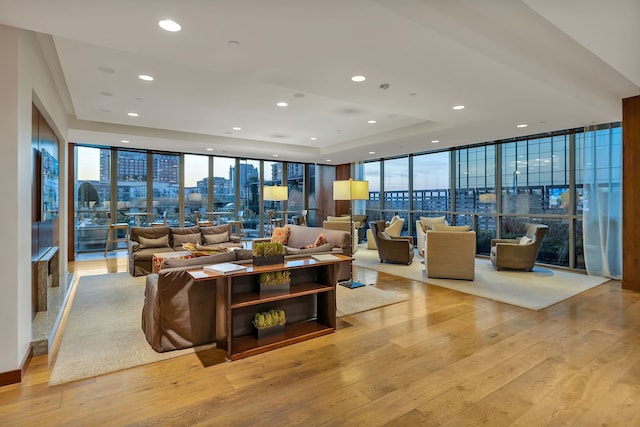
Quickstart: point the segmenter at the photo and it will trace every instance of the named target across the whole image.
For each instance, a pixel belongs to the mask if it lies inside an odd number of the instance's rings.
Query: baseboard
[[[20,383],[22,379],[26,374],[27,369],[31,360],[33,356],[33,348],[30,346],[27,354],[21,365],[21,369],[0,373],[0,387],[3,386],[13,384]]]

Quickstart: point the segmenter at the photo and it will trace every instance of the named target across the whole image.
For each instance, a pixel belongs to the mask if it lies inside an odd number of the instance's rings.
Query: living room
[[[212,159],[213,166],[202,176],[215,180],[217,176],[215,159],[232,158],[236,164],[257,162],[261,175],[260,188],[264,186],[272,163],[284,165],[303,165],[303,189],[301,198],[275,202],[259,200],[255,223],[267,224],[267,210],[291,211],[292,216],[305,210],[313,211],[319,204],[327,208],[313,220],[316,226],[329,215],[349,214],[351,203],[333,199],[331,185],[335,180],[354,178],[368,181],[371,189],[380,199],[353,202],[354,213],[367,213],[369,218],[390,220],[396,211],[406,222],[401,234],[416,237],[415,222],[421,216],[447,215],[452,225],[468,224],[477,231],[490,229],[483,220],[487,217],[496,219],[493,229],[494,237],[510,237],[505,226],[507,218],[534,218],[551,219],[556,226],[548,242],[559,246],[559,240],[565,240],[566,254],[556,250],[544,250],[544,264],[579,270],[588,268],[582,256],[585,248],[580,233],[585,206],[580,204],[579,179],[585,175],[576,175],[577,165],[563,165],[563,170],[568,172],[560,186],[538,196],[529,167],[537,167],[536,159],[544,164],[544,158],[538,156],[533,148],[545,143],[544,138],[562,137],[563,159],[569,163],[584,159],[575,154],[576,144],[580,146],[579,133],[607,131],[612,141],[617,139],[622,146],[618,162],[632,161],[634,145],[627,140],[634,137],[634,99],[638,94],[638,82],[622,61],[606,57],[594,42],[581,36],[580,30],[559,23],[567,16],[527,2],[518,2],[508,20],[497,4],[483,9],[471,6],[468,12],[479,13],[484,19],[485,27],[500,33],[492,33],[473,24],[476,19],[442,5],[383,6],[366,3],[369,20],[354,19],[368,30],[362,34],[371,34],[370,45],[350,44],[340,49],[324,28],[329,28],[336,16],[334,8],[304,3],[310,9],[302,10],[294,7],[281,17],[273,16],[268,9],[257,23],[252,21],[253,29],[271,27],[271,23],[296,16],[302,20],[289,21],[314,25],[324,23],[320,40],[310,40],[303,48],[298,45],[276,51],[287,58],[274,55],[274,63],[270,66],[262,61],[264,52],[275,52],[273,47],[291,39],[273,31],[270,47],[255,44],[255,37],[247,37],[253,33],[229,32],[234,37],[223,37],[213,34],[197,37],[200,41],[192,45],[195,52],[210,52],[204,60],[213,62],[189,68],[191,73],[181,86],[165,87],[169,71],[178,68],[177,63],[188,63],[179,55],[170,60],[165,59],[158,71],[131,56],[128,61],[116,61],[113,50],[123,52],[122,45],[101,48],[110,43],[71,33],[73,25],[63,20],[57,7],[42,2],[37,4],[44,17],[60,17],[61,24],[38,24],[17,13],[19,4],[2,4],[2,51],[7,59],[3,65],[2,87],[5,94],[15,94],[3,100],[3,131],[7,144],[2,169],[5,182],[17,183],[7,193],[7,205],[16,209],[5,209],[3,214],[8,223],[15,224],[8,232],[9,238],[3,256],[7,285],[2,292],[2,311],[6,319],[0,335],[9,348],[0,359],[0,370],[3,379],[24,381],[36,366],[41,375],[47,375],[46,361],[29,356],[31,343],[30,328],[32,321],[32,264],[34,244],[23,236],[31,235],[34,192],[32,137],[32,104],[58,139],[59,193],[59,216],[50,232],[59,240],[52,245],[59,247],[59,275],[62,283],[68,283],[76,253],[74,240],[69,240],[74,234],[78,217],[74,205],[77,198],[70,183],[75,182],[74,153],[79,146],[114,152],[138,151],[144,153],[145,158],[152,159],[155,154],[171,154],[178,157],[178,175],[184,179],[186,171],[191,169],[187,156],[200,156]],[[357,267],[355,274],[365,282],[391,288],[400,283],[412,290],[419,302],[402,321],[406,328],[413,322],[427,322],[433,317],[445,317],[456,313],[456,304],[449,300],[448,313],[435,309],[438,297],[455,299],[457,294],[431,288],[417,290],[414,281],[393,278],[381,272],[374,273]],[[631,264],[633,257],[625,256],[621,270],[611,274],[616,278],[624,271],[621,282],[614,281],[598,291],[583,295],[574,301],[547,309],[546,314],[583,307],[596,308],[589,298],[607,289],[608,312],[624,317],[625,310],[635,304],[635,295],[625,289],[636,289],[637,280]],[[224,85],[242,101],[250,97],[243,92],[240,76],[251,76],[261,89],[272,88],[265,98],[273,99],[273,108],[262,111],[248,110],[246,101],[239,108],[228,105],[209,109],[205,95],[187,84],[205,88],[212,76],[216,84],[210,83],[213,92],[222,100],[229,100],[229,96],[220,96]],[[340,348],[350,346],[366,351],[366,347],[354,346],[355,342],[346,340],[349,333],[364,333],[370,327],[386,328],[392,326],[380,318],[388,314],[400,321],[401,307],[390,307],[351,317],[348,327],[333,335],[345,335],[345,340],[334,343]],[[168,182],[168,194],[175,194],[177,201],[171,220],[183,225],[189,220],[188,204],[206,203],[204,212],[218,211],[219,206],[214,204],[216,190],[207,191],[201,201],[195,196],[189,199],[186,182],[175,181],[172,191]],[[157,41],[146,44],[147,57],[163,58],[171,51],[187,55],[184,45],[177,41],[198,26],[197,22],[175,16],[183,25],[185,30],[176,37],[157,29],[150,38]],[[390,195],[399,180],[399,191],[447,189],[450,193],[442,196],[431,194],[423,199],[438,203],[442,200],[454,201],[453,205],[435,209],[410,206],[402,208],[392,204],[404,200],[416,201],[412,196]],[[331,64],[351,64],[342,69],[344,81],[339,81],[319,63],[309,60],[305,70],[295,70],[292,61],[302,50],[314,51]],[[499,310],[531,322],[540,321],[540,314],[527,314],[499,305],[488,304],[481,298],[467,296],[462,297],[466,302],[479,307],[478,316],[485,310]],[[496,165],[490,184],[464,186],[462,182],[470,175],[476,179],[490,175],[458,167],[462,160],[466,166],[484,164]],[[610,233],[625,237],[620,244],[625,254],[635,253],[635,232],[624,228],[628,220],[611,224]],[[397,29],[404,24],[409,34],[398,32],[404,42],[408,40],[424,40],[424,46],[391,42],[396,39],[371,32],[372,27],[392,25]],[[348,58],[354,58],[359,48],[384,56],[382,63],[372,67],[350,63]],[[620,218],[634,218],[635,197],[630,186],[622,188],[622,209]],[[341,389],[346,394],[353,393],[361,399],[354,406],[366,405],[365,400],[375,401],[375,391],[365,391],[365,381],[352,388]],[[436,67],[437,60],[426,64],[416,58],[436,58],[436,39],[441,49],[456,52],[455,59]],[[483,48],[476,46],[478,38],[466,38],[464,44],[452,28],[465,28],[474,35],[483,34],[494,42]],[[459,202],[468,200],[461,195],[455,196],[455,189],[482,188],[477,194],[467,195],[478,203],[483,211],[472,209]],[[424,175],[434,179],[441,161],[437,156],[444,156],[449,166],[440,185],[420,182]],[[195,120],[198,112],[209,117],[210,127],[173,123],[171,117]],[[296,107],[309,108],[303,103],[309,103],[321,107],[309,114],[323,120],[325,126],[314,126]],[[66,18],[79,22],[81,16],[90,17],[101,15],[98,11],[84,11],[82,6],[75,5],[74,15]],[[111,201],[119,201],[118,188],[114,179],[109,185],[109,208],[117,212],[118,205],[111,206]],[[531,40],[539,40],[537,53],[526,56],[518,51]],[[521,204],[523,200],[545,202],[542,206],[547,212],[530,211]],[[494,158],[485,149],[485,157],[479,160],[477,143],[495,147]],[[620,176],[623,182],[633,182],[635,170],[627,165]],[[93,98],[75,98],[84,84],[92,86]],[[109,253],[100,269],[104,274],[118,262]],[[620,12],[635,7],[629,2],[623,2],[616,18],[624,20],[633,14]],[[140,11],[127,18],[137,21],[133,28],[142,28],[141,23],[148,13]],[[445,70],[457,81],[441,92],[436,85],[444,85]],[[510,160],[528,162],[528,167],[520,170],[508,169]],[[612,336],[614,320],[599,324],[608,334],[602,345]],[[261,125],[261,131],[246,123],[257,124],[262,113],[273,126]],[[344,375],[357,374],[357,358],[354,357]],[[129,83],[104,82],[126,75],[134,76]],[[411,80],[402,70],[414,70],[423,76],[416,80]],[[563,63],[565,68],[559,67],[558,59],[568,57],[567,52],[573,52],[571,64]],[[457,75],[464,67],[473,68],[474,78]],[[234,208],[243,204],[238,192],[238,200],[230,201],[229,211],[240,211]],[[359,16],[356,6],[352,5],[341,16]],[[228,111],[243,111],[245,120],[239,124],[239,116],[228,117]],[[150,176],[144,179],[148,194],[152,194],[154,182]],[[319,183],[317,175],[309,174],[311,167],[325,171]],[[149,213],[156,207],[152,199],[144,201],[144,207]],[[533,36],[529,39],[525,34],[546,34],[558,43]],[[171,104],[180,111],[154,111],[153,107],[164,108]],[[155,81],[140,81],[136,75],[155,76]],[[98,34],[100,26],[96,24],[83,32]],[[533,75],[537,76],[535,84],[519,86]],[[487,105],[487,99],[504,106],[496,110]],[[113,16],[117,8],[108,13],[109,6],[103,4],[104,16]],[[242,11],[229,5],[225,12],[231,15]],[[484,85],[484,91],[471,101],[471,94]],[[284,83],[283,75],[303,71]],[[479,256],[488,256],[485,246],[479,244]],[[608,9],[606,13],[601,10],[588,16],[607,17]],[[435,295],[436,299],[429,301],[421,300],[419,296]],[[295,357],[301,356],[288,348],[282,353]],[[252,103],[265,105],[265,99],[254,97]],[[443,28],[448,21],[466,25]],[[366,78],[363,82],[350,81],[357,74]],[[167,98],[155,98],[154,91],[159,89]],[[375,348],[376,337],[372,334],[367,343]],[[224,73],[228,77],[238,70],[245,70],[234,75],[239,79],[222,78]],[[348,34],[336,31],[334,36],[344,41],[351,39],[338,36]],[[400,46],[409,47],[412,52],[395,51]],[[508,51],[501,52],[508,44],[505,40],[515,43]],[[569,208],[562,207],[566,197],[569,190]],[[394,71],[383,64],[401,64]],[[213,10],[208,9],[202,16],[216,16]],[[519,78],[506,84],[509,73]],[[231,65],[223,73],[220,64],[226,62]],[[396,385],[403,393],[410,384]],[[107,377],[115,381],[124,380],[126,376]],[[324,106],[325,100],[334,98],[337,102]],[[210,39],[218,41],[220,46],[209,46]],[[274,104],[287,100],[289,105],[280,107]],[[348,128],[347,121],[363,121]],[[300,345],[301,350],[321,343]],[[327,111],[338,112],[337,118],[330,117]],[[250,88],[254,95],[261,93],[255,86]],[[41,220],[44,232],[49,232],[46,222]],[[522,228],[513,229],[514,236],[522,233]],[[619,296],[620,305],[615,305],[613,295]],[[99,208],[103,209],[105,198],[101,196]],[[451,107],[465,104],[465,108],[456,110]],[[609,261],[619,260],[620,255],[613,255]],[[510,146],[518,153],[510,157]],[[375,372],[376,363],[366,365]],[[404,344],[408,345],[409,336],[403,336]],[[520,39],[504,37],[522,34]],[[476,156],[472,162],[462,156]],[[379,390],[384,386],[380,383],[372,386]],[[266,233],[256,226],[257,235]],[[56,25],[67,28],[69,32],[61,31]],[[629,330],[622,330],[618,334],[623,337]],[[601,29],[607,36],[615,32]],[[114,38],[114,45],[125,42]],[[617,130],[622,132],[622,136],[613,136]],[[262,363],[274,355],[259,359]],[[404,55],[409,62],[399,62]],[[303,33],[307,30],[301,26],[298,31]],[[623,383],[617,382],[616,387],[624,387]],[[84,78],[83,69],[90,70]],[[407,411],[419,410],[417,405]],[[562,27],[570,36],[557,29]],[[402,172],[396,177],[396,167]],[[515,127],[528,123],[526,128]],[[396,413],[395,420],[404,414]],[[123,104],[120,96],[128,99]],[[256,12],[261,5],[254,4]],[[625,46],[624,41],[614,45]],[[239,166],[234,173],[241,174]],[[518,151],[523,144],[527,149]],[[137,118],[126,112],[138,114]],[[272,33],[268,28],[263,34]],[[501,25],[485,25],[489,22]],[[158,15],[171,14],[166,11]]]

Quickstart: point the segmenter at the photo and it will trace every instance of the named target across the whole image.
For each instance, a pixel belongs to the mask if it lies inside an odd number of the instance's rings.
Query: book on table
[[[331,254],[315,254],[310,256],[313,258],[319,261],[330,261],[337,260],[340,258],[336,256]]]
[[[245,266],[226,262],[228,263],[222,263],[203,266],[203,270],[208,272],[220,274],[224,275],[229,274],[246,271],[247,267]]]

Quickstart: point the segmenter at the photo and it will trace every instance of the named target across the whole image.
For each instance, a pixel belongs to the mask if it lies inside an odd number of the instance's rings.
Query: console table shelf
[[[296,284],[289,292],[266,294],[268,295],[252,292],[237,294],[232,294],[231,310],[232,309],[243,307],[290,298],[297,296],[313,294],[330,291],[335,288],[314,282]]]
[[[336,328],[336,288],[339,269],[343,263],[351,263],[353,258],[337,254],[334,259],[320,261],[310,257],[293,259],[278,265],[257,267],[249,266],[246,271],[225,275],[205,272],[201,269],[188,271],[195,280],[212,282],[216,287],[216,336],[218,348],[226,349],[228,360],[235,360],[247,357],[334,332]],[[284,331],[261,339],[256,338],[252,322],[256,313],[271,310],[269,309],[284,310],[287,319]],[[258,280],[261,272],[289,270],[291,282],[289,291],[270,294],[260,294]]]

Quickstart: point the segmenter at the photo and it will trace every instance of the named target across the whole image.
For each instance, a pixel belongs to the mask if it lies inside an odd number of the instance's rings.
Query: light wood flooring
[[[47,384],[51,371],[46,355],[33,358],[23,383],[0,388],[0,426],[95,425],[139,426],[192,425],[238,426],[257,425],[329,425],[333,426],[418,425],[519,425],[640,426],[640,293],[621,290],[620,282],[611,281],[555,306],[536,312],[360,268],[356,278],[381,288],[410,295],[409,301],[341,318],[337,333],[235,362],[217,362],[207,357],[190,355],[51,388]],[[126,258],[111,256],[72,264],[76,275],[126,271]]]

